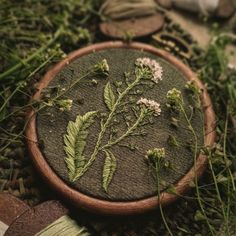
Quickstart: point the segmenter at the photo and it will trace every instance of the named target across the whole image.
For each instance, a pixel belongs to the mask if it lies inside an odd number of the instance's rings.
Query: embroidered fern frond
[[[110,82],[108,82],[105,87],[104,90],[104,99],[105,103],[110,111],[111,110],[112,110],[113,107],[115,103],[115,96],[112,90],[112,86],[111,86]]]
[[[112,152],[104,150],[106,156],[103,168],[103,188],[107,193],[108,187],[113,177],[113,175],[116,169],[117,164],[116,163],[116,159]]]
[[[85,158],[83,154],[85,146],[86,146],[86,139],[88,135],[88,128],[93,124],[97,111],[91,111],[82,116],[78,115],[75,121],[76,122],[69,121],[67,128],[67,134],[64,135],[64,149],[67,155],[65,159],[66,165],[67,165],[68,173],[70,181],[74,181],[73,182],[77,180],[75,177],[77,172],[79,172],[81,168],[85,165]]]

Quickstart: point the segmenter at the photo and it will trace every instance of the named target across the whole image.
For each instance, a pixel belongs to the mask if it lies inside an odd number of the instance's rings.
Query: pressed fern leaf
[[[112,86],[111,86],[110,82],[108,82],[105,87],[104,90],[104,99],[105,103],[110,111],[111,110],[112,110],[113,107],[115,103],[115,96],[112,90]]]
[[[85,157],[83,156],[83,152],[86,145],[86,139],[88,135],[88,128],[93,124],[97,111],[91,111],[82,116],[78,115],[75,122],[69,121],[67,128],[67,134],[64,135],[64,149],[67,155],[65,159],[66,164],[68,169],[69,179],[74,182],[78,179],[75,179],[76,173],[80,171],[83,167],[85,164]]]
[[[104,150],[106,156],[103,169],[103,188],[107,193],[108,187],[113,177],[113,175],[116,169],[117,163],[116,164],[116,159],[112,152]]]

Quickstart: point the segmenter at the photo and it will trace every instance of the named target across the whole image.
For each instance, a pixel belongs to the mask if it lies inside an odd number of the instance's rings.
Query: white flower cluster
[[[165,158],[165,148],[153,148],[155,149],[151,149],[147,151],[147,155],[145,157],[150,160],[155,162],[158,161],[163,160],[161,159]]]
[[[152,80],[153,82],[157,83],[161,80],[162,80],[163,69],[160,65],[156,60],[153,60],[147,57],[142,57],[144,58],[139,58],[137,59],[135,64],[138,66],[143,67],[148,67],[152,72],[153,77]]]
[[[160,104],[154,101],[155,100],[151,100],[144,98],[140,98],[137,102],[138,105],[144,105],[149,109],[154,112],[154,114],[155,116],[159,116],[161,112]]]
[[[103,59],[101,63],[101,68],[102,66],[103,71],[108,73],[109,71],[109,67],[108,63],[106,59]]]
[[[103,59],[103,60],[94,65],[94,68],[95,72],[105,74],[103,75],[108,75],[109,71],[109,67],[108,63],[106,59]]]
[[[181,91],[175,88],[172,89],[167,92],[167,99],[172,102],[176,102],[175,103],[180,101],[182,100],[182,96]]]

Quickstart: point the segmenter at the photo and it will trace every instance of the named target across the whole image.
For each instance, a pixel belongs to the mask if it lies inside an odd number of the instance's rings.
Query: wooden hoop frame
[[[45,160],[38,144],[38,140],[36,124],[36,114],[33,109],[27,114],[28,121],[26,131],[27,145],[34,164],[47,183],[63,197],[76,206],[85,210],[99,214],[118,215],[123,215],[140,214],[155,209],[160,204],[163,206],[177,200],[178,196],[165,192],[161,193],[160,200],[155,196],[140,200],[123,202],[117,202],[97,199],[81,193],[70,187],[58,177]],[[40,99],[40,94],[43,88],[47,87],[49,83],[64,67],[77,58],[96,51],[113,48],[125,48],[143,50],[159,56],[174,65],[190,80],[194,80],[199,88],[203,90],[201,101],[204,113],[205,130],[204,145],[206,146],[210,146],[214,143],[215,137],[215,115],[213,110],[211,101],[206,89],[202,83],[187,66],[165,51],[153,47],[146,44],[134,42],[127,44],[120,41],[111,41],[92,45],[73,52],[46,73],[38,85],[38,90],[33,97],[33,101]],[[207,165],[207,157],[201,154],[200,153],[195,164],[175,185],[176,190],[179,195],[183,195],[189,188],[189,184],[196,176],[200,177],[204,171]]]

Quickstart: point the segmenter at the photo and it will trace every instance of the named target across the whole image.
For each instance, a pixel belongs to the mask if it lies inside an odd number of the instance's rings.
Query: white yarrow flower
[[[155,116],[159,116],[161,112],[160,104],[153,100],[151,100],[144,98],[140,98],[137,102],[138,105],[143,105],[152,111],[153,111]]]
[[[175,88],[172,89],[167,92],[167,99],[172,102],[180,101],[182,100],[182,96],[181,91]]]
[[[157,83],[161,80],[162,80],[163,69],[162,67],[156,60],[148,58],[149,57],[142,57],[144,58],[139,58],[137,59],[135,64],[138,66],[143,67],[148,67],[152,72],[153,77],[152,80],[153,82]]]

